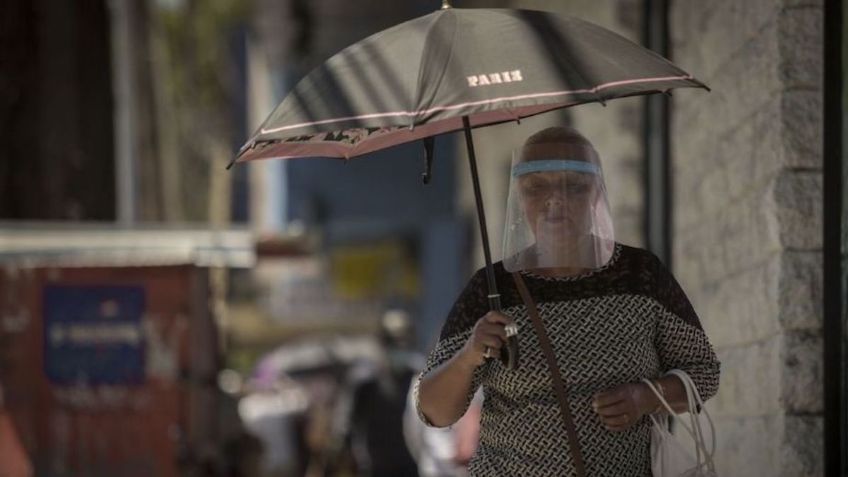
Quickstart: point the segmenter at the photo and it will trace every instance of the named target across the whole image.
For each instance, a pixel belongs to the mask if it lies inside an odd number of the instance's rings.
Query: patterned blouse
[[[602,267],[574,277],[550,278],[522,272],[553,346],[566,387],[588,476],[650,476],[650,419],[646,416],[628,430],[616,433],[606,430],[591,406],[592,395],[618,385],[656,377],[671,369],[682,369],[690,375],[704,400],[716,394],[719,381],[719,362],[685,293],[662,263],[651,252],[617,243],[611,260]],[[480,444],[468,467],[471,476],[575,476],[565,428],[552,386],[549,371],[526,309],[511,277],[500,262],[494,265],[504,313],[514,318],[519,328],[519,362],[516,370],[510,371],[494,358],[476,369],[466,406],[481,384],[485,395],[481,420]],[[451,358],[466,342],[476,321],[488,311],[485,270],[477,271],[457,300],[443,326],[439,339],[414,387],[415,402],[418,407],[417,389],[421,377]],[[418,415],[426,424],[431,425],[418,408]]]

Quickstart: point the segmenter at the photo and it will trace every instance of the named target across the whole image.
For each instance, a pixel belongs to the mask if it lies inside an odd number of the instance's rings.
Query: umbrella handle
[[[506,346],[502,347],[501,349],[499,358],[503,365],[510,370],[514,370],[517,369],[519,358],[519,352],[517,330],[512,330],[512,334],[508,328],[508,334]],[[501,311],[500,294],[496,295],[488,295],[490,309],[494,311]]]
[[[504,366],[511,370],[516,370],[518,365],[519,351],[517,335],[508,338],[507,341],[506,346],[501,348],[500,360]]]
[[[489,241],[484,209],[479,181],[479,176],[476,161],[476,156],[471,131],[470,122],[467,116],[462,116],[470,169],[475,198],[476,207],[484,255],[490,307],[493,311],[500,311],[500,296],[498,291],[492,264]]]
[[[494,311],[501,311],[500,295],[497,286],[492,263],[484,209],[482,200],[475,154],[470,124],[468,116],[462,117],[474,192],[486,267],[486,274],[489,293],[488,297],[490,309]],[[501,361],[509,370],[516,370],[518,363],[518,346],[517,335],[507,337],[507,346],[501,348]]]

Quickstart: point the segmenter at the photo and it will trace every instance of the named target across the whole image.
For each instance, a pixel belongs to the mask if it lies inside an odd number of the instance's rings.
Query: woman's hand
[[[512,318],[502,313],[494,311],[490,311],[478,320],[473,329],[471,335],[463,347],[461,352],[466,362],[476,367],[482,365],[487,358],[499,356],[500,350],[507,340],[507,335],[504,327],[514,322]],[[487,347],[489,350],[487,356]]]
[[[606,428],[611,431],[616,432],[624,431],[638,422],[646,414],[651,413],[656,407],[659,402],[645,383],[628,383],[597,394],[593,397],[592,406]]]

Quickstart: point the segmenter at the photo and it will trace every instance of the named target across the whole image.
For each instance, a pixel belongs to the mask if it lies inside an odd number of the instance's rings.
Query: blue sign
[[[93,385],[102,384],[142,384],[145,378],[145,337],[142,320],[145,309],[145,289],[141,286],[56,286],[51,285],[43,288],[44,343],[45,373],[51,382],[59,385],[82,383]]]

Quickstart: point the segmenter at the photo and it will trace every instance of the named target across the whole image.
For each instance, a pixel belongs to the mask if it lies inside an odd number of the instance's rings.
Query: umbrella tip
[[[452,7],[449,0],[442,0],[442,5],[441,9],[448,9],[452,8]]]

